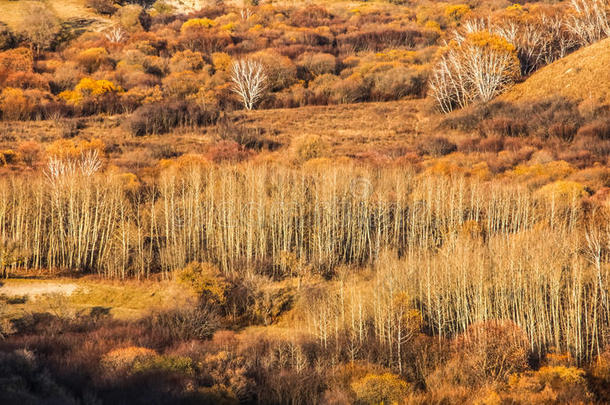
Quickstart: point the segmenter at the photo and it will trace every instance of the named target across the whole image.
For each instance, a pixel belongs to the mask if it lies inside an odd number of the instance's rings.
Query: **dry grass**
[[[148,314],[151,310],[173,308],[186,305],[195,300],[194,295],[173,281],[121,281],[103,280],[93,277],[82,278],[14,279],[5,280],[0,288],[0,295],[8,304],[5,316],[11,317],[19,317],[27,313],[46,312],[54,313],[58,311],[65,315],[73,315],[79,313],[88,313],[94,308],[102,308],[109,311],[109,314],[118,319],[135,319]]]
[[[74,18],[98,18],[91,9],[87,8],[84,0],[47,0],[45,2],[56,14],[62,20]],[[36,1],[22,1],[0,0],[0,21],[8,25],[12,28],[17,28],[26,14],[27,8],[32,4],[39,3]]]
[[[351,156],[373,150],[380,151],[393,151],[401,148],[410,140],[414,139],[427,128],[427,120],[422,111],[424,109],[422,100],[415,101],[405,101],[349,104],[326,106],[312,106],[295,109],[282,109],[251,111],[242,115],[239,121],[247,126],[254,126],[271,129],[274,133],[274,139],[283,144],[289,144],[291,140],[304,134],[321,136],[330,146],[330,156]]]
[[[0,132],[4,134],[0,142],[0,149],[15,149],[22,141],[37,141],[44,148],[55,141],[76,136],[83,139],[100,138],[107,147],[107,158],[110,163],[122,169],[142,174],[138,169],[155,166],[160,159],[173,157],[186,153],[206,153],[211,145],[220,139],[223,132],[233,136],[238,130],[250,130],[261,133],[261,138],[280,146],[280,159],[290,147],[294,139],[307,135],[321,137],[328,149],[324,155],[330,157],[357,157],[375,153],[395,158],[413,150],[422,139],[434,133],[434,118],[427,113],[425,101],[421,100],[399,101],[303,107],[292,109],[277,109],[233,112],[228,114],[229,128],[222,128],[223,124],[199,129],[176,129],[171,134],[134,137],[121,124],[124,117],[119,116],[39,121],[0,121]],[[14,168],[20,171],[25,168]]]
[[[516,86],[499,98],[506,100],[513,101],[539,100],[551,96],[561,96],[575,100],[590,100],[610,103],[610,38],[582,49],[541,69],[524,82]]]

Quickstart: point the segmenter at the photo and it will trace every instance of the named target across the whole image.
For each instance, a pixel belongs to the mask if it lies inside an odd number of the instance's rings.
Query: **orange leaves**
[[[585,378],[585,371],[576,367],[556,366],[545,366],[536,371],[531,371],[518,375],[514,375],[509,378],[509,390],[504,398],[512,403],[593,403],[593,396],[588,390]]]
[[[29,115],[33,107],[21,89],[6,87],[0,95],[0,108],[2,111],[3,118],[7,120],[15,120],[26,119]]]
[[[30,49],[21,47],[23,48],[19,48],[13,49],[0,53],[0,70],[5,70],[15,72],[29,72],[33,70],[33,55]]]
[[[195,71],[199,70],[203,68],[205,64],[203,56],[200,52],[195,52],[188,50],[175,53],[170,60],[170,69],[172,72]]]
[[[87,152],[96,151],[101,155],[104,153],[105,145],[101,139],[97,138],[93,138],[90,140],[77,140],[61,139],[54,142],[48,147],[46,151],[48,155],[59,159],[78,159]]]

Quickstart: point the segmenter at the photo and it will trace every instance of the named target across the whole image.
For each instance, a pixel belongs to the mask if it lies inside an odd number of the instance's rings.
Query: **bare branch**
[[[267,77],[264,71],[264,66],[260,62],[253,60],[242,60],[233,62],[232,71],[232,77],[233,85],[231,90],[239,95],[245,108],[250,111],[262,97],[266,89],[267,81]]]

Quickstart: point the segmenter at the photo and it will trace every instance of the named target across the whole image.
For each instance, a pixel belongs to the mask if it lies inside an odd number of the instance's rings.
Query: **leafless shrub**
[[[610,23],[608,15],[608,2],[605,0],[572,0],[571,5],[574,13],[568,20],[568,26],[578,39],[579,43],[584,46],[589,45],[606,37],[610,36]]]

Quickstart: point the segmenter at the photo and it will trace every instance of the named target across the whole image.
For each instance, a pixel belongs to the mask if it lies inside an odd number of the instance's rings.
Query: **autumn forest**
[[[422,0],[315,1],[309,2],[194,0],[123,1],[115,0],[0,0],[0,404],[598,404],[610,402],[610,3],[606,0],[508,2],[500,0],[457,3]]]

